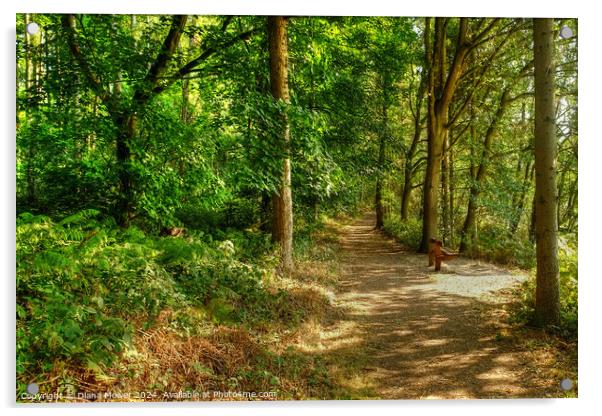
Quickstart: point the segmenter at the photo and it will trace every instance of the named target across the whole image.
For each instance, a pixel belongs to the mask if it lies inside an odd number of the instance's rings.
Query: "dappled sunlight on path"
[[[543,397],[542,385],[526,374],[527,355],[510,341],[500,336],[501,319],[496,319],[499,307],[508,301],[508,290],[525,278],[494,266],[460,258],[444,266],[440,273],[427,266],[427,256],[405,251],[396,243],[373,229],[373,217],[367,216],[343,229],[341,233],[344,271],[336,304],[343,312],[340,320],[323,329],[319,338],[310,348],[327,356],[355,360],[361,366],[365,385],[373,389],[376,396],[389,399],[402,398],[483,398],[506,397]]]

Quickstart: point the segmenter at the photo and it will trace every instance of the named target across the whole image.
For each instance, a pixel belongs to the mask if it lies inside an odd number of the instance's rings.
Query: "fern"
[[[58,223],[61,225],[81,224],[90,220],[100,215],[100,211],[93,209],[85,209],[67,217]]]

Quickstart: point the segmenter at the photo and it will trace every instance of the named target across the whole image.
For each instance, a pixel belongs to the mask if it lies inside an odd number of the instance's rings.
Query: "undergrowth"
[[[562,239],[559,248],[559,277],[560,311],[560,322],[558,326],[549,327],[548,329],[564,338],[571,340],[576,340],[578,336],[578,265],[577,246]],[[524,323],[529,323],[533,320],[535,307],[535,297],[536,281],[535,270],[533,270],[529,277],[516,292],[520,300],[520,303],[514,317],[516,321]]]
[[[325,370],[319,359],[289,350],[284,354],[273,353],[261,341],[263,334],[285,332],[326,308],[327,300],[320,292],[302,287],[286,288],[273,271],[277,261],[274,249],[266,235],[253,231],[228,230],[218,238],[190,229],[185,237],[155,237],[137,228],[119,229],[111,219],[94,210],[85,210],[57,222],[45,216],[22,213],[17,220],[17,397],[24,393],[28,383],[37,382],[42,392],[69,392],[100,388],[159,389],[274,390],[287,397],[311,397],[326,387]]]
[[[527,239],[519,238],[513,235],[509,235],[507,228],[494,224],[487,224],[481,226],[476,238],[467,254],[471,256],[500,264],[515,266],[527,270],[535,267],[535,247],[533,243]]]
[[[384,232],[393,237],[400,243],[406,247],[413,250],[417,250],[421,241],[422,231],[422,225],[420,221],[416,219],[409,219],[405,221],[400,220],[398,217],[387,217],[384,221]]]

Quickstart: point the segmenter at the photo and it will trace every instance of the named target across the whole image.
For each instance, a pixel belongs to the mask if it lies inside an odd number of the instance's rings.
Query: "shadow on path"
[[[373,229],[373,217],[367,216],[342,229],[341,240],[345,269],[336,303],[343,311],[342,318],[323,330],[316,350],[327,359],[359,363],[363,376],[380,399],[454,398],[505,398],[558,396],[557,380],[550,380],[544,384],[528,370],[529,356],[509,339],[500,335],[501,322],[496,318],[496,312],[508,299],[498,290],[510,287],[523,278],[493,266],[458,258],[458,264],[446,266],[440,274],[427,267],[426,255],[407,252],[394,242]]]

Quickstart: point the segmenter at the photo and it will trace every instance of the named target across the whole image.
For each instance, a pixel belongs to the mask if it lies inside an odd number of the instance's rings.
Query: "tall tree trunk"
[[[443,145],[442,167],[441,176],[441,194],[443,202],[442,207],[442,239],[445,243],[449,240],[450,234],[450,228],[451,226],[450,221],[449,204],[448,206],[449,198],[449,191],[450,187],[449,180],[449,130],[444,138]]]
[[[272,200],[273,194],[263,189],[260,193],[261,204],[260,217],[260,230],[267,233],[271,233],[273,230],[273,204]],[[259,70],[254,72],[255,86],[255,92],[263,96],[270,93],[270,84],[269,75],[263,71]],[[268,132],[268,127],[265,121],[262,117],[258,117],[254,118],[249,115],[247,126],[249,137],[253,134],[253,128],[259,132]],[[266,38],[262,40],[262,48],[267,51],[269,48],[268,40]]]
[[[471,49],[466,41],[467,25],[467,18],[461,18],[460,22],[456,47],[451,64],[448,69],[446,47],[446,18],[435,18],[434,42],[431,56],[429,56],[430,46],[426,48],[427,54],[427,66],[429,70],[428,89],[428,115],[427,119],[428,135],[427,162],[424,185],[423,200],[423,218],[422,239],[420,245],[420,252],[427,252],[429,239],[438,236],[438,200],[444,140],[447,134],[448,127],[449,107],[458,84],[459,78],[463,71],[464,62]]]
[[[384,165],[386,152],[386,144],[388,124],[387,102],[388,100],[387,93],[386,76],[383,74],[383,81],[382,85],[383,89],[382,120],[381,133],[379,142],[378,167],[375,196],[375,203],[376,221],[375,228],[380,229],[384,227],[384,212],[382,192],[383,186]]]
[[[375,193],[375,207],[376,221],[375,228],[379,229],[383,228],[384,224],[384,216],[383,197],[382,193],[383,183],[382,173],[379,172],[376,182]],[[383,138],[381,137],[379,145],[379,158],[378,156],[379,166],[384,160],[384,152],[385,142]]]
[[[536,178],[535,197],[535,229],[537,262],[536,289],[535,322],[540,325],[558,324],[560,320],[558,251],[557,243],[557,203],[556,164],[557,144],[555,134],[555,89],[553,56],[554,52],[553,31],[553,19],[543,19],[535,18],[533,27],[535,76],[535,174]]]
[[[115,204],[114,215],[120,226],[127,227],[133,215],[134,205],[134,196],[131,163],[131,147],[133,140],[137,137],[138,123],[138,115],[146,106],[152,98],[164,91],[170,83],[159,84],[177,47],[187,21],[187,16],[176,15],[172,17],[172,25],[155,60],[150,66],[141,87],[134,90],[132,103],[125,104],[120,96],[121,84],[118,77],[117,82],[112,89],[110,84],[108,90],[100,76],[96,74],[83,52],[76,35],[76,19],[74,14],[67,14],[62,16],[62,23],[71,54],[79,66],[90,87],[96,95],[104,104],[118,130],[116,136],[116,166],[119,183],[119,193]],[[196,64],[195,59],[177,72],[178,77],[171,77],[172,82],[188,74]]]
[[[529,226],[529,240],[533,243],[537,242],[536,241],[536,196],[535,192],[534,192],[532,200],[531,209],[530,221]]]
[[[190,119],[189,118],[190,112],[189,105],[190,107],[189,92],[189,86],[190,80],[186,77],[182,82],[182,104],[180,117],[182,122],[185,124],[188,124]]]
[[[520,178],[521,176],[522,178],[523,167],[522,162],[523,160],[519,153],[519,155],[517,159],[517,164],[515,176]],[[512,205],[510,206],[514,207],[517,206],[519,198],[520,192],[514,192],[512,196]]]
[[[563,210],[562,203],[562,199],[564,196],[564,189],[566,173],[566,168],[561,173],[557,183],[558,184],[557,193],[557,223],[559,228],[561,227],[562,223],[561,219],[561,215]]]
[[[419,251],[428,252],[428,240],[438,235],[438,196],[440,175],[442,147],[447,119],[448,108],[440,109],[437,98],[441,95],[442,82],[441,78],[445,67],[445,18],[435,18],[434,40],[433,45],[425,44],[426,59],[428,74],[428,84],[427,89],[428,93],[427,134],[428,143],[427,148],[427,161],[424,184],[422,213],[423,219],[422,239]]]
[[[454,155],[453,148],[449,146],[448,150],[448,154],[449,162],[448,160],[449,192],[449,203],[448,214],[449,232],[449,236],[450,242],[454,240],[455,236],[455,229],[454,212],[455,208],[454,199],[455,195],[454,176]]]
[[[425,252],[428,250],[428,241],[430,238],[437,237],[439,232],[438,227],[438,198],[441,170],[442,143],[445,131],[443,119],[429,121],[429,135],[430,137],[427,150],[429,155],[427,161],[424,186],[423,211],[423,224],[422,241],[420,247],[420,251]]]
[[[262,192],[261,195],[260,223],[259,229],[264,232],[268,233],[273,231],[273,209],[272,196],[267,192]]]
[[[415,170],[413,165],[413,161],[420,138],[421,133],[423,126],[423,122],[421,114],[422,107],[427,81],[426,71],[423,67],[421,74],[421,79],[416,98],[416,107],[413,112],[414,124],[414,129],[411,143],[404,153],[404,181],[401,193],[400,215],[402,220],[407,220],[409,216],[409,206],[412,190],[412,180]],[[429,26],[427,23],[425,30],[425,39],[429,40]]]
[[[412,189],[412,180],[414,172],[413,160],[420,137],[422,126],[422,124],[419,119],[420,115],[419,110],[421,103],[417,110],[418,113],[415,120],[414,127],[414,133],[411,145],[405,153],[404,162],[404,181],[401,193],[401,204],[400,213],[401,219],[405,221],[409,218],[409,206],[411,198]]]
[[[274,241],[280,244],[280,267],[282,272],[291,272],[294,267],[292,255],[293,247],[293,213],[291,189],[290,131],[290,126],[286,114],[282,114],[283,120],[283,130],[280,135],[286,154],[282,163],[282,181],[279,191],[273,198],[274,217],[272,234]],[[287,20],[281,16],[268,16],[268,34],[270,65],[270,79],[271,93],[276,100],[283,100],[287,105],[290,101],[288,85],[288,58],[287,35]]]
[[[563,216],[563,222],[567,224],[565,229],[570,232],[573,230],[574,225],[578,215],[575,215],[575,204],[577,200],[577,180],[575,179],[572,183],[570,188],[568,201],[566,210]]]
[[[479,32],[474,34],[471,39],[467,39],[468,27],[468,18],[460,18],[459,22],[455,49],[451,59],[450,65],[447,65],[446,38],[447,26],[447,18],[435,18],[434,42],[431,55],[429,45],[426,45],[427,65],[429,75],[428,88],[428,139],[427,166],[425,176],[423,198],[423,219],[422,238],[420,246],[420,252],[427,252],[429,239],[438,236],[438,197],[443,146],[447,131],[450,127],[449,114],[450,106],[463,73],[466,59],[470,52],[479,44],[479,40],[485,39],[487,35],[498,23],[500,19],[495,19]],[[459,111],[451,119],[452,125],[466,106],[461,106]]]
[[[525,165],[524,174],[522,182],[521,189],[516,199],[513,203],[513,207],[516,207],[515,213],[510,226],[510,231],[511,235],[515,235],[518,229],[522,215],[524,210],[526,194],[530,187],[533,180],[534,167],[531,161],[528,159]]]

